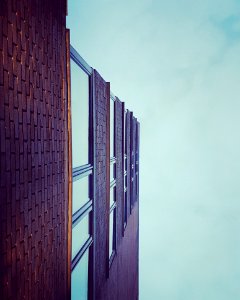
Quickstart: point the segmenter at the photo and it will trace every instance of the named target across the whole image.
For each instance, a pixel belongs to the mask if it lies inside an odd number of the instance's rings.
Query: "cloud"
[[[140,299],[193,300],[227,300],[240,298],[239,278],[240,272],[240,218],[239,189],[240,167],[239,155],[240,151],[239,129],[240,93],[239,77],[240,63],[239,16],[240,2],[232,0],[172,1],[155,0],[123,1],[108,0],[104,1],[80,1],[79,18],[73,21],[79,23],[78,30],[72,34],[77,49],[90,64],[99,70],[105,79],[111,81],[112,91],[121,98],[141,121],[140,191]]]

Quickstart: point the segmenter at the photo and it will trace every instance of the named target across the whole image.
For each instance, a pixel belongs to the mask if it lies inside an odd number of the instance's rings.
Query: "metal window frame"
[[[94,201],[90,200],[89,201],[85,203],[82,207],[73,214],[72,219],[72,229],[89,213],[92,209],[93,202]]]
[[[73,260],[72,259],[71,271],[73,271],[76,266],[77,266],[80,261],[82,257],[85,253],[90,247],[93,243],[93,238],[90,236],[84,244],[79,251],[75,256]]]
[[[110,157],[110,161],[109,166],[114,165],[114,169],[113,174],[114,179],[110,182],[109,181],[110,189],[109,187],[109,192],[113,189],[115,190],[114,193],[114,202],[109,209],[109,218],[112,211],[113,213],[113,237],[112,252],[109,258],[109,269],[110,269],[116,254],[116,245],[117,237],[116,216],[117,206],[116,199],[116,161],[117,163],[116,154],[116,99],[117,99],[114,94],[110,91],[110,101],[114,102],[113,112],[114,110],[113,130],[113,137],[110,136],[110,144],[111,142],[111,138],[113,138],[113,155],[115,156]],[[110,112],[110,116],[109,116],[111,119],[111,109]],[[110,233],[110,227],[109,230],[108,236]],[[109,240],[110,236],[109,236],[108,241],[109,243]],[[109,226],[110,226],[110,220],[109,222]],[[110,125],[111,127],[111,123],[110,121]]]
[[[93,72],[93,68],[90,66],[88,64],[77,51],[71,44],[70,47],[70,58],[73,59],[76,64],[86,73],[90,76],[91,76]]]
[[[76,181],[82,178],[90,175],[93,174],[93,165],[89,164],[85,164],[87,165],[83,165],[79,167],[73,168],[72,174],[73,180],[74,181]]]
[[[109,270],[111,267],[113,262],[116,255],[116,243],[117,239],[116,230],[117,229],[116,226],[117,209],[116,203],[115,201],[110,208],[109,217],[112,212],[113,214],[113,235],[112,248],[112,252],[109,258]]]
[[[88,274],[88,296],[94,292],[89,289],[93,287],[93,251],[92,247],[93,243],[93,231],[94,225],[93,212],[93,208],[94,190],[95,186],[94,181],[94,151],[95,153],[94,144],[94,101],[93,97],[94,93],[93,88],[94,88],[93,77],[93,70],[74,48],[71,44],[70,46],[69,65],[69,77],[71,77],[70,63],[71,58],[76,65],[87,74],[89,79],[89,114],[88,118],[89,122],[89,130],[88,134],[89,146],[88,145],[89,153],[89,161],[87,164],[73,168],[72,167],[72,161],[70,162],[71,166],[72,174],[70,175],[72,179],[70,183],[71,185],[71,198],[72,196],[72,185],[75,181],[87,176],[90,176],[89,185],[89,198],[90,200],[86,203],[77,211],[71,216],[71,225],[72,229],[89,213],[89,233],[90,237],[86,241],[77,254],[73,257],[71,257],[71,263],[70,284],[71,286],[71,276],[72,272],[79,262],[86,251],[89,251]],[[72,133],[72,126],[70,129],[70,136]],[[71,113],[71,106],[70,108],[70,115]],[[72,159],[72,153],[70,158]],[[72,143],[72,136],[71,141]],[[72,209],[71,212],[72,215]]]
[[[111,139],[113,138],[113,155],[114,156],[110,157],[110,164],[115,164],[116,162],[116,98],[114,94],[110,91],[110,101],[113,101],[114,103],[113,109],[114,113],[114,117],[113,132],[113,137],[111,137],[110,135],[110,145],[111,143]],[[110,111],[110,119],[111,117],[111,109]],[[111,125],[111,120],[110,122],[110,127]],[[111,108],[111,105],[110,106]]]

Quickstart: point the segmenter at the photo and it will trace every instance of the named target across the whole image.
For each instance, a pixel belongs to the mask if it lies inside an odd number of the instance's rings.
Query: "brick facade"
[[[59,299],[69,299],[71,279],[71,231],[72,227],[71,212],[71,142],[67,135],[71,136],[71,112],[70,108],[69,33],[66,29],[66,0],[41,1],[33,0],[1,0],[0,5],[0,221],[0,299]],[[93,219],[92,225],[93,241],[90,255],[91,259],[90,299],[105,300],[137,300],[138,293],[138,201],[130,201],[135,187],[130,188],[132,164],[131,151],[135,152],[134,131],[136,120],[131,112],[127,111],[127,178],[128,212],[127,225],[124,230],[124,150],[123,143],[125,127],[123,123],[125,106],[117,97],[115,101],[116,124],[115,128],[116,184],[117,221],[116,226],[116,254],[109,269],[109,242],[110,142],[110,85],[94,69],[91,79],[91,85],[93,97],[93,136],[90,141],[94,143],[93,162],[94,166]],[[134,204],[130,210],[130,203]]]
[[[123,162],[124,156],[124,152],[123,141],[124,137],[123,130],[124,104],[117,97],[115,101],[115,145],[116,167],[116,201],[117,205],[116,240],[116,253],[110,268],[109,265],[108,251],[109,197],[109,163],[110,159],[109,152],[109,138],[105,138],[109,136],[109,114],[110,110],[109,106],[110,90],[109,86],[95,70],[95,75],[94,79],[96,122],[96,177],[95,212],[95,234],[94,238],[95,266],[95,295],[98,300],[134,300],[138,299],[138,251],[139,237],[138,226],[139,222],[138,207],[138,202],[132,201],[133,206],[130,214],[130,195],[131,191],[130,186],[131,180],[130,176],[131,164],[131,160],[128,158],[128,184],[129,188],[128,219],[126,228],[123,236],[124,192],[124,166]],[[127,118],[128,122],[127,131],[127,154],[130,159],[131,149],[135,150],[134,139],[131,143],[132,138],[136,133],[136,131],[132,132],[133,128],[136,124],[136,120],[130,112],[127,112]]]
[[[95,196],[95,212],[96,216],[95,231],[95,270],[96,290],[95,295],[97,300],[127,300],[138,299],[138,234],[138,201],[133,207],[130,214],[130,189],[129,187],[128,221],[123,237],[124,191],[124,183],[123,170],[124,166],[123,162],[124,156],[123,140],[124,136],[123,131],[124,105],[117,97],[115,101],[115,133],[116,179],[116,200],[117,206],[116,239],[116,254],[110,267],[109,268],[108,247],[109,189],[109,161],[110,157],[108,152],[109,146],[109,139],[105,140],[104,135],[105,129],[108,137],[109,133],[108,115],[109,113],[109,95],[110,91],[104,80],[95,71],[95,92],[96,126],[97,130],[96,141],[96,182],[97,192]],[[128,111],[127,116],[128,121],[127,134],[128,149],[127,154],[131,158],[131,140],[130,129],[136,124],[136,120]],[[128,174],[130,174],[131,160],[128,158]],[[128,183],[130,187],[131,178],[128,175]],[[103,91],[107,89],[107,100]],[[132,143],[133,151],[135,151],[135,147]]]
[[[108,258],[108,234],[109,226],[108,228],[109,216],[109,184],[110,180],[109,169],[110,154],[109,135],[109,122],[110,100],[110,84],[105,82],[95,69],[93,75],[94,77],[95,105],[95,142],[96,140],[95,149],[95,182],[94,213],[94,237],[93,235],[94,243],[94,287],[96,299],[100,299],[101,290],[107,276]]]
[[[0,258],[1,281],[0,299],[66,299],[66,288],[67,262],[66,258],[67,240],[66,230],[67,226],[67,160],[66,135],[67,131],[66,114],[66,50],[65,29],[66,1],[32,1],[2,0],[0,12],[0,112],[1,141],[0,214],[1,235]]]

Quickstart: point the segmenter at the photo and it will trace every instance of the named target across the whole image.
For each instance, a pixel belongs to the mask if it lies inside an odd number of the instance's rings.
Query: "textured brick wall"
[[[108,251],[108,238],[109,206],[109,184],[110,180],[109,167],[110,156],[109,139],[109,127],[110,97],[110,85],[104,81],[97,71],[94,71],[95,108],[95,138],[96,142],[95,149],[95,186],[96,188],[95,192],[94,207],[95,216],[94,214],[95,222],[94,226],[95,230],[95,233],[93,237],[94,241],[94,266],[95,272],[94,282],[96,299],[100,299],[100,295],[102,291],[102,287],[107,277]]]
[[[107,242],[108,236],[105,238],[104,234],[108,234],[108,224],[103,224],[106,220],[108,223],[108,209],[109,205],[108,200],[108,196],[99,197],[94,200],[98,203],[98,208],[96,212],[97,218],[102,220],[96,224],[97,239],[100,237],[100,230],[103,238],[102,245],[97,241],[95,243],[98,250],[96,255],[102,262],[102,272],[96,276],[100,276],[98,290],[96,294],[98,300],[134,300],[138,299],[138,257],[139,237],[138,228],[139,224],[138,209],[138,201],[134,205],[131,214],[129,208],[129,213],[127,226],[124,232],[124,236],[122,235],[123,215],[123,182],[123,133],[122,129],[123,121],[123,103],[117,99],[115,103],[116,121],[115,135],[116,139],[116,165],[117,169],[116,174],[116,187],[117,191],[116,195],[117,207],[117,245],[116,254],[109,270],[109,277],[106,276],[107,272],[103,269],[107,267],[104,260],[107,256],[107,264],[108,262],[108,248],[104,248],[105,243]],[[130,126],[128,128],[128,152],[130,156]],[[128,112],[127,117],[130,125],[130,121],[133,115]],[[98,210],[101,206],[103,216],[98,216],[101,212]],[[130,159],[128,165],[128,174],[130,171]],[[130,173],[129,175],[129,185],[130,183]],[[99,268],[98,261],[96,267]],[[107,183],[110,181],[107,178]],[[106,211],[106,217],[104,214]]]
[[[0,245],[0,299],[67,299],[68,291],[68,277],[70,265],[67,260],[68,190],[68,165],[66,68],[67,64],[66,49],[65,0],[53,1],[21,0],[1,0],[0,5],[0,147],[0,230],[1,234]],[[138,202],[134,206],[131,216],[129,204],[127,227],[122,238],[123,204],[123,130],[122,126],[123,114],[123,104],[117,98],[116,105],[117,209],[117,252],[109,271],[108,266],[109,196],[109,138],[110,84],[105,82],[95,70],[93,75],[94,89],[94,123],[95,151],[94,158],[95,164],[94,219],[93,288],[95,299],[118,299],[135,300],[138,293]],[[130,146],[132,115],[129,111],[127,115],[128,125],[128,157],[131,158]],[[128,200],[130,205],[130,159],[128,159]]]
[[[0,245],[0,299],[66,299],[67,269],[67,236],[66,232],[67,226],[67,147],[66,134],[67,130],[66,115],[66,77],[65,0],[51,1],[43,0],[39,1],[23,0],[0,0],[0,125],[1,131],[0,142],[1,167],[0,184],[0,230],[1,234]]]
[[[102,300],[136,300],[138,296],[138,203],[135,203],[131,216],[129,208],[129,214],[128,223],[123,236],[122,234],[123,224],[123,183],[123,111],[123,103],[117,98],[115,103],[116,123],[115,131],[116,143],[116,187],[117,191],[116,195],[117,209],[117,245],[116,254],[109,270],[108,246],[109,218],[109,162],[110,158],[109,147],[109,135],[110,89],[110,85],[104,81],[98,73],[94,70],[95,112],[95,140],[96,138],[95,151],[95,193],[94,206],[95,222],[94,226],[95,230],[94,239],[94,264],[95,274],[94,281],[95,299]],[[130,158],[130,124],[133,115],[128,112],[127,117],[129,123],[128,130],[128,154]],[[128,172],[130,172],[130,159],[128,161]],[[130,174],[129,177],[129,187],[130,185]]]
[[[136,202],[132,210],[132,213],[128,220],[128,223],[124,233],[124,237],[122,237],[118,245],[117,252],[110,269],[109,278],[104,281],[102,287],[101,296],[98,300],[138,300],[138,254],[139,236],[138,229],[139,223],[138,206],[138,202]]]

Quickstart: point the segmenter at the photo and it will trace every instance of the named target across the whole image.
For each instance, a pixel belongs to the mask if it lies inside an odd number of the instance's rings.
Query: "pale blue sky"
[[[69,15],[68,24],[72,27],[71,36],[72,44],[87,61],[90,65],[97,69],[106,80],[111,82],[111,89],[133,111],[141,123],[140,194],[140,300],[158,299],[167,300],[240,300],[240,158],[240,117],[240,86],[239,82],[240,64],[240,0],[171,0],[167,1],[155,0],[94,0],[69,0]]]

